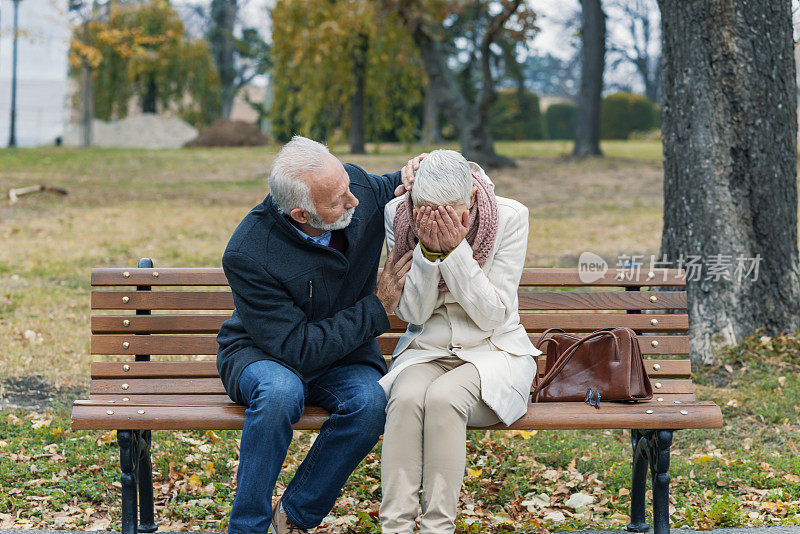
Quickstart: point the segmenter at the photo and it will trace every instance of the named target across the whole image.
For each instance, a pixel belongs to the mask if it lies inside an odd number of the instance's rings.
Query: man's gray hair
[[[421,161],[419,168],[415,173],[411,196],[414,206],[423,205],[436,206],[459,205],[469,205],[473,184],[473,180],[469,163],[460,153],[450,150],[439,149],[431,152]]]
[[[310,188],[306,181],[306,177],[322,170],[330,153],[325,145],[316,141],[300,136],[294,136],[289,142],[285,144],[276,157],[271,167],[269,175],[269,188],[274,202],[281,213],[288,214],[295,208],[299,208],[316,215]]]

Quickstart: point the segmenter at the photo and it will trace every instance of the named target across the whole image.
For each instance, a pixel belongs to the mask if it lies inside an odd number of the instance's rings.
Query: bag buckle
[[[600,408],[599,404],[601,397],[599,391],[593,390],[590,386],[587,390],[584,401],[584,403],[588,404],[598,409]]]

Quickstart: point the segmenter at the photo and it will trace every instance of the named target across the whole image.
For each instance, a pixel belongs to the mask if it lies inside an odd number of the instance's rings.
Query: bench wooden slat
[[[626,277],[620,281],[616,268],[612,268],[597,280],[589,282],[582,281],[576,268],[524,268],[521,279],[520,286],[606,286],[685,286],[685,271],[677,269],[653,269],[654,277],[648,278],[648,269],[644,268],[636,272],[625,271]],[[136,285],[165,286],[227,286],[227,280],[221,268],[155,268],[151,269],[129,268],[94,268],[91,273],[91,286],[132,286]],[[152,275],[158,273],[157,278]]]
[[[520,315],[520,321],[528,331],[540,332],[553,327],[557,327],[569,332],[582,332],[611,327],[627,327],[638,331],[655,332],[686,332],[688,328],[688,314],[640,314],[606,313],[524,313]]]
[[[75,401],[71,414],[72,430],[87,429],[110,430],[119,429],[142,430],[239,430],[243,427],[245,407],[241,406],[206,406],[202,408],[191,406],[178,407],[170,406],[102,406],[84,405],[82,401]],[[308,418],[305,422],[310,427],[316,424],[322,425],[328,414],[323,410],[307,408]],[[295,429],[302,429],[296,424]]]
[[[177,391],[172,394],[114,394],[102,393],[89,395],[89,399],[79,401],[87,405],[109,406],[109,409],[113,409],[113,405],[165,405],[188,406],[225,405],[234,404],[227,394],[207,394],[185,395]],[[673,396],[676,400],[691,400],[685,395],[666,395],[671,402]]]
[[[686,295],[685,291],[519,291],[519,310],[646,310],[685,309],[687,305]],[[656,301],[652,302],[650,297],[656,297]]]
[[[722,426],[721,410],[712,402],[692,401],[680,404],[644,403],[633,405],[617,403],[602,403],[598,410],[583,403],[547,403],[529,404],[527,413],[511,426],[499,425],[488,428],[497,430],[510,429],[659,429],[718,428]],[[84,401],[75,401],[72,413],[72,429],[171,429],[175,430],[192,429],[206,430],[241,429],[243,425],[245,407],[237,405],[203,406],[109,406],[88,404]],[[294,428],[298,430],[318,430],[329,414],[318,407],[308,407]]]
[[[510,426],[500,425],[489,428],[496,429],[539,429],[543,430],[558,429],[661,429],[722,428],[722,416],[720,408],[711,401],[694,401],[680,404],[665,404],[657,405],[652,403],[629,405],[618,403],[601,403],[600,410],[583,403],[545,403],[529,404],[527,413]],[[648,414],[649,409],[654,413]]]
[[[96,268],[91,270],[91,286],[129,286],[133,285],[156,286],[176,285],[189,286],[229,286],[222,268],[131,268]],[[158,273],[157,277],[153,277],[153,273]],[[126,278],[123,273],[129,273]]]
[[[219,377],[215,361],[204,361],[190,362],[186,361],[172,362],[164,362],[153,361],[149,362],[92,362],[91,367],[91,379],[116,379],[179,378],[214,378]],[[645,359],[645,368],[650,378],[691,378],[691,362],[687,360]],[[545,363],[543,358],[538,361],[540,374],[544,373]],[[657,371],[654,366],[658,367]]]
[[[639,341],[642,353],[645,355],[687,355],[689,351],[689,345],[688,336],[666,335],[637,335]],[[383,354],[390,355],[393,351],[400,336],[383,335],[377,339]],[[534,344],[538,341],[541,333],[529,333],[529,337]],[[656,343],[655,347],[653,344],[654,340]]]
[[[217,353],[218,347],[215,336],[191,335],[132,335],[128,336],[120,335],[92,335],[91,340],[91,354],[128,354],[132,355],[139,354],[162,355],[212,355]]]
[[[125,334],[130,333],[145,334],[216,334],[224,321],[230,318],[230,314],[194,314],[188,315],[180,314],[158,315],[96,315],[91,317],[91,329],[93,334]],[[600,320],[602,325],[615,320],[604,317],[607,315],[618,317],[623,314],[594,314],[604,316],[596,319],[583,319],[593,314],[528,314],[522,313],[521,322],[530,333],[539,333],[552,324],[563,324],[565,330],[576,332],[591,330]],[[663,326],[662,318],[666,315],[646,314],[632,317],[640,317],[636,319],[625,319],[629,323],[635,325],[637,330],[649,331],[656,330],[650,322],[655,318]],[[666,328],[676,332],[686,332],[679,327],[684,323],[683,315],[674,314],[668,317],[678,317],[678,319],[667,319]],[[390,318],[391,329],[388,333],[401,333],[405,331],[407,324],[392,314]],[[541,319],[542,315],[548,318]],[[562,317],[568,317],[565,321]]]
[[[224,321],[230,318],[231,314],[219,315],[174,315],[97,315],[91,317],[91,330],[93,334],[113,334],[117,333],[156,334],[216,334]]]
[[[139,379],[133,377],[120,379],[93,379],[90,385],[90,394],[115,394],[119,395],[134,394],[156,394],[163,395],[176,393],[189,395],[198,394],[224,394],[225,390],[219,377],[209,378],[155,378]],[[658,378],[653,381],[654,391],[654,396],[661,394],[693,394],[693,387],[691,379],[669,378]]]
[[[158,378],[215,378],[219,376],[215,361],[199,361],[195,362],[179,361],[175,362],[161,361],[152,361],[148,362],[91,362],[91,380],[109,378],[135,379]]]
[[[152,405],[169,406],[196,406],[201,407],[211,405],[237,405],[225,394],[190,395],[176,394],[171,395],[145,394],[126,395],[106,394],[90,395],[89,399],[80,401],[81,405],[105,406],[109,409],[113,409],[114,405],[133,406],[148,406]],[[677,402],[682,403],[696,401],[693,394],[663,394],[641,404],[653,403],[658,404]]]
[[[626,276],[630,274],[630,278],[626,277],[621,280],[617,278],[619,274],[615,268],[611,268],[599,279],[592,281],[583,281],[577,269],[573,268],[524,268],[522,276],[520,286],[637,286],[647,287],[660,286],[685,286],[685,271],[678,269],[652,269],[654,277],[648,278],[649,269],[643,268],[638,271],[625,271]]]
[[[218,347],[215,336],[201,335],[109,335],[103,334],[91,336],[91,354],[122,355],[146,354],[153,355],[213,355],[217,353]],[[639,341],[643,354],[686,354],[688,350],[688,341],[686,336],[639,336]],[[383,354],[391,354],[400,335],[383,335],[377,339]],[[530,334],[530,338],[534,343],[538,338],[538,334]],[[657,342],[657,346],[653,346],[653,341]]]
[[[681,291],[665,291],[661,292],[641,291],[606,291],[584,292],[546,291],[519,291],[519,311],[536,310],[645,310],[686,309],[686,293]],[[135,310],[139,309],[162,310],[234,310],[233,294],[229,291],[173,291],[169,290],[147,291],[116,291],[94,290],[91,294],[91,308],[97,310]],[[652,302],[650,297],[656,297],[656,301]]]
[[[224,321],[231,317],[230,313],[226,314],[179,314],[135,315],[126,314],[114,315],[96,315],[91,317],[91,330],[93,334],[212,334],[216,335]],[[405,330],[407,324],[394,316],[390,316],[390,322],[394,328],[389,332],[401,332]]]
[[[234,305],[231,291],[96,291],[91,291],[91,309],[130,310],[233,310]]]
[[[122,333],[174,334],[193,333],[217,333],[223,322],[231,317],[230,313],[224,314],[173,314],[139,315],[124,314],[114,315],[95,315],[91,317],[91,325],[92,333],[99,334]],[[389,318],[391,327],[390,332],[404,332],[408,324],[392,314]]]
[[[120,395],[133,394],[166,394],[177,393],[189,395],[196,394],[213,394],[220,395],[226,393],[219,377],[212,378],[162,378],[140,379],[95,379],[90,382],[90,394],[116,394]]]

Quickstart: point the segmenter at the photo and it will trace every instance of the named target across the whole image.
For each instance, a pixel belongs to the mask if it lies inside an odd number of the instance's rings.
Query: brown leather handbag
[[[535,345],[546,354],[545,376],[534,383],[533,402],[584,401],[598,407],[600,399],[608,401],[639,401],[652,399],[652,387],[644,366],[642,354],[635,332],[628,328],[606,328],[594,332],[582,338],[569,334],[559,329],[547,329]]]

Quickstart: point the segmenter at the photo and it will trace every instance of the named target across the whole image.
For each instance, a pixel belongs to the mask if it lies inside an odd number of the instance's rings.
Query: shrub
[[[545,114],[548,136],[550,139],[561,140],[569,140],[573,139],[575,134],[576,110],[575,106],[570,103],[556,103],[548,107]]]
[[[601,108],[600,121],[601,137],[605,139],[629,139],[631,132],[646,132],[659,127],[658,109],[646,96],[625,92],[621,92],[609,95],[603,99]]]
[[[503,89],[498,94],[491,107],[490,116],[490,132],[493,139],[498,140],[537,140],[545,138],[545,129],[540,107],[539,96],[529,90]]]
[[[205,129],[201,130],[196,138],[183,145],[189,147],[208,147],[231,146],[262,146],[267,144],[268,140],[256,125],[242,121],[235,121],[223,119],[218,119]]]

